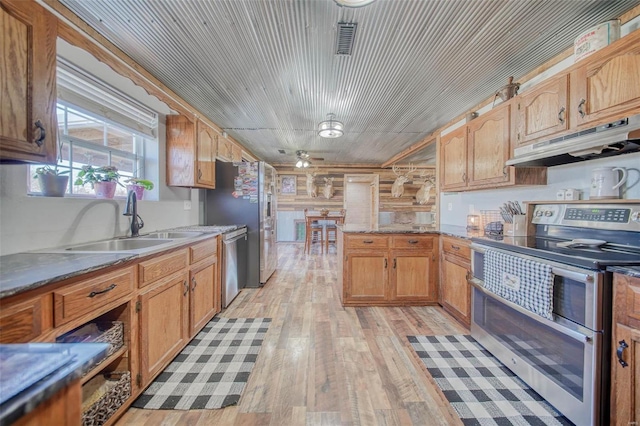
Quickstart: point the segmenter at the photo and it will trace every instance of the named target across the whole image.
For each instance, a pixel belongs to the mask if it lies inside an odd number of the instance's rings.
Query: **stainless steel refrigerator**
[[[205,225],[222,225],[247,224],[248,239],[246,287],[257,287],[264,284],[275,271],[277,263],[276,234],[276,173],[274,168],[264,162],[244,163],[231,163],[216,161],[216,189],[205,191]]]

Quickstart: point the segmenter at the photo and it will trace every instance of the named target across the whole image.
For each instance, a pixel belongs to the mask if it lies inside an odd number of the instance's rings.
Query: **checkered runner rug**
[[[449,335],[445,336],[407,336],[409,341],[446,397],[465,425],[573,425],[570,421],[561,415],[540,396],[517,377],[471,337],[467,335]]]
[[[254,365],[270,323],[271,318],[213,318],[140,396],[133,404],[134,407],[148,409],[175,409],[179,410],[202,409],[215,409],[237,404]]]

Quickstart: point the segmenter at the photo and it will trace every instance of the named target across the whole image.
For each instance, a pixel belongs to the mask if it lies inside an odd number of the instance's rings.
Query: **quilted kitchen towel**
[[[509,301],[513,302],[528,310],[552,321],[553,299],[553,278],[552,269],[550,265],[492,250],[486,250],[484,258],[484,285],[486,289]]]

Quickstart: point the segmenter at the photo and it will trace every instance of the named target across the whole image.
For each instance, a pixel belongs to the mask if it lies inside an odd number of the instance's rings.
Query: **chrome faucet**
[[[123,213],[123,215],[128,216],[132,216],[131,225],[131,237],[139,237],[139,229],[144,228],[144,223],[141,217],[137,213],[137,200],[136,193],[132,190],[130,190],[127,199]]]

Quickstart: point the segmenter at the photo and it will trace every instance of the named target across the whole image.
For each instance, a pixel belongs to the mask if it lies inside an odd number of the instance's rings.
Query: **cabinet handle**
[[[619,346],[617,349],[617,357],[620,364],[623,368],[627,367],[628,363],[623,359],[623,353],[625,349],[629,347],[625,340],[621,340],[623,341],[619,341]]]
[[[586,100],[582,98],[578,106],[578,111],[581,117],[584,118],[586,114],[584,107],[586,103]]]
[[[106,293],[116,288],[118,286],[114,283],[113,283],[106,288],[106,289],[99,291],[93,291],[87,296],[90,298],[92,298],[98,295]]]
[[[44,141],[46,137],[46,132],[41,120],[37,120],[34,124],[36,128],[40,129],[40,133],[39,137],[34,140],[35,144],[39,146],[40,148],[44,143]]]
[[[508,173],[506,164],[503,168],[503,176],[506,177],[507,177]]]
[[[558,119],[561,124],[564,124],[565,122],[565,112],[566,110],[564,106],[560,109],[560,110],[558,114]]]
[[[202,170],[200,169],[198,169],[198,179],[201,179],[202,177]]]
[[[386,269],[388,265],[387,260],[385,257],[384,262],[384,268]]]
[[[189,288],[188,284],[186,280],[184,280],[183,283],[184,289],[183,296],[186,296],[188,294]]]
[[[460,247],[459,246],[451,245],[451,248],[456,251],[460,250]]]
[[[193,285],[192,287],[192,291],[195,291],[196,285],[197,287],[197,282],[195,278],[196,277],[192,277],[192,281]]]
[[[363,240],[363,243],[366,244],[372,244],[373,242],[373,240]]]
[[[416,244],[420,241],[416,240],[409,240],[408,243],[411,244]]]
[[[467,182],[467,176],[466,172],[462,174],[462,180],[463,182]]]
[[[396,261],[398,260],[395,258],[394,257],[393,268],[394,269],[396,269],[397,263]]]

